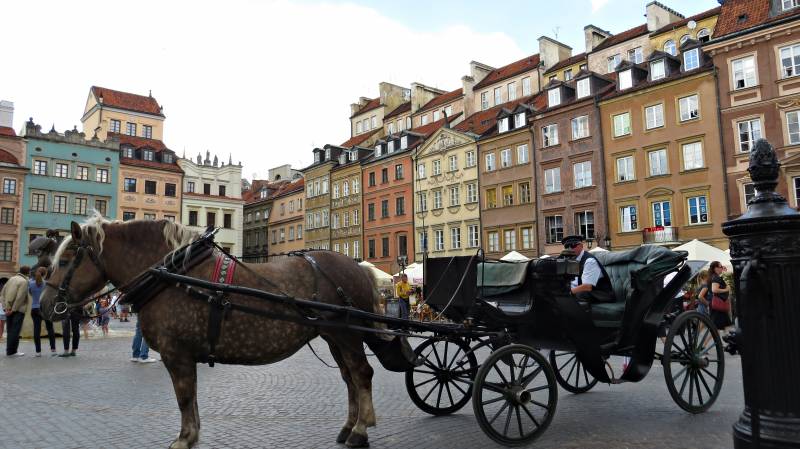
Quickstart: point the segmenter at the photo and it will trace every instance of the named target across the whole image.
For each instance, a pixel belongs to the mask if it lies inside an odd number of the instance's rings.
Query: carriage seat
[[[634,297],[635,289],[631,282],[631,274],[644,267],[655,262],[667,259],[675,259],[677,265],[680,258],[676,253],[664,247],[653,245],[644,245],[628,251],[614,252],[603,252],[593,253],[604,267],[609,276],[616,300],[610,303],[595,303],[590,306],[593,320],[598,327],[619,327],[622,322],[626,305]]]
[[[532,292],[528,285],[530,261],[520,262],[488,261],[477,264],[477,285],[480,296],[502,311],[509,314],[523,314],[530,309]]]

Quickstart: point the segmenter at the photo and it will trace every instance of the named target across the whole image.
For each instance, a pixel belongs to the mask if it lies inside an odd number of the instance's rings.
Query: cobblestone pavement
[[[0,358],[0,448],[18,449],[121,448],[166,448],[179,430],[179,416],[169,377],[161,363],[142,365],[128,362],[130,338],[92,338],[83,341],[77,358],[32,358],[33,343],[25,340],[20,347],[27,355],[19,359]],[[325,367],[306,349],[276,365],[253,367],[218,365],[214,368],[199,366],[199,405],[202,423],[200,448],[337,448],[333,441],[346,415],[346,392],[337,370]],[[599,385],[589,393],[576,396],[559,389],[558,411],[548,431],[530,447],[590,449],[611,448],[728,448],[732,446],[731,427],[742,407],[740,358],[727,356],[725,384],[719,399],[709,412],[694,416],[680,410],[669,397],[660,365],[656,364],[644,382],[612,386]],[[402,374],[387,372],[375,364],[374,397],[379,426],[369,429],[372,448],[490,448],[497,447],[480,431],[469,404],[453,416],[431,417],[415,408],[405,390]],[[324,359],[331,360],[324,343],[316,339],[313,344]],[[131,330],[132,323],[112,323],[112,327],[122,332]]]

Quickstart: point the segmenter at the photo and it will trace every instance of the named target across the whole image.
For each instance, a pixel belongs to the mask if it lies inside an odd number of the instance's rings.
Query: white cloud
[[[592,9],[592,13],[596,12],[603,7],[610,1],[608,0],[591,0]]]
[[[22,0],[4,4],[6,48],[16,50],[15,70],[0,70],[0,98],[16,102],[15,128],[19,130],[30,115],[47,129],[53,122],[60,131],[78,124],[91,84],[144,94],[150,90],[166,110],[165,142],[180,155],[184,149],[189,157],[207,149],[227,162],[229,152],[244,164],[244,176],[265,175],[267,168],[288,162],[298,167],[310,163],[312,144],[339,143],[349,138],[349,105],[360,96],[376,96],[380,80],[407,86],[413,81],[448,89],[457,89],[471,59],[498,66],[525,55],[511,38],[503,33],[480,33],[463,26],[421,31],[412,29],[372,9],[352,4],[295,4],[287,1],[169,2],[142,0],[133,7],[124,3],[92,0],[76,5],[56,0],[38,3],[35,12]]]

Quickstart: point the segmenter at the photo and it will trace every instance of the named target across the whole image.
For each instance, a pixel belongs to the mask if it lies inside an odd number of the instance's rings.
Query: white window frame
[[[617,66],[619,65],[622,59],[620,54],[616,54],[611,56],[607,59],[608,68],[607,73],[611,73],[615,71]]]
[[[684,122],[697,119],[700,117],[699,104],[699,98],[697,94],[687,96],[679,98],[679,113],[680,121]],[[694,107],[692,110],[692,105]]]
[[[649,172],[650,176],[657,176],[669,174],[669,165],[668,161],[667,150],[663,148],[649,151],[648,152]]]
[[[663,102],[658,104],[649,106],[645,108],[645,125],[648,130],[659,128],[664,126],[664,111]]]
[[[677,46],[674,40],[670,39],[666,41],[665,41],[663,45],[663,51],[668,54],[672,56],[676,56],[677,54]]]
[[[576,94],[578,99],[583,98],[589,96],[591,92],[590,81],[590,77],[586,77],[577,81],[576,86]]]
[[[572,139],[576,140],[588,137],[590,136],[589,129],[589,119],[587,114],[582,116],[576,117],[571,120],[572,135]]]
[[[509,129],[509,123],[510,119],[509,117],[505,117],[498,120],[498,133],[503,133],[508,131]]]
[[[501,87],[498,87],[494,88],[494,95],[493,97],[495,106],[499,105],[503,103],[502,98],[502,89]]]
[[[545,184],[545,194],[561,192],[561,180],[560,167],[552,167],[544,170]]]
[[[485,110],[489,108],[488,99],[488,91],[485,91],[480,94],[481,108],[481,110]]]
[[[485,156],[485,171],[492,171],[496,170],[496,158],[494,153],[487,153]]]
[[[631,68],[623,71],[619,72],[618,82],[619,90],[623,90],[628,89],[633,87],[632,72]]]
[[[443,207],[442,194],[441,190],[436,190],[434,191],[433,192],[433,209],[440,209]]]
[[[555,88],[553,89],[549,89],[548,92],[548,107],[552,107],[560,105],[561,101],[560,92],[560,88]]]
[[[620,228],[622,232],[633,232],[638,230],[638,209],[636,205],[628,205],[620,207]]]
[[[461,231],[460,227],[451,227],[450,230],[451,249],[461,249]]]
[[[511,150],[510,148],[506,148],[506,149],[501,150],[500,154],[501,164],[500,163],[501,168],[505,168],[509,167],[513,165]]]
[[[617,182],[623,182],[632,181],[636,179],[635,168],[635,161],[633,155],[629,155],[616,158],[616,178]]]
[[[786,113],[787,128],[787,135],[789,140],[789,144],[793,145],[800,144],[800,110],[794,110]],[[794,127],[795,131],[793,133],[792,128]]]
[[[460,188],[457,184],[453,186],[450,186],[449,191],[449,206],[458,206],[461,204],[460,199]]]
[[[467,187],[467,203],[474,203],[478,202],[478,191],[477,184],[475,183],[470,183],[466,185]]]
[[[643,50],[641,46],[632,49],[628,51],[629,60],[633,63],[638,64],[642,62],[643,62],[644,58],[643,57]]]
[[[514,129],[519,128],[524,126],[525,124],[525,112],[519,112],[514,115]]]
[[[654,226],[672,226],[672,208],[671,201],[667,200],[661,201],[656,201],[652,203],[651,209],[653,221]],[[656,212],[658,212],[660,216],[660,219],[657,215]]]
[[[476,164],[476,152],[473,150],[471,150],[466,152],[466,168],[474,167]]]
[[[781,78],[787,78],[794,77],[800,75],[800,43],[779,48],[779,53],[781,72]],[[786,65],[787,58],[789,65]]]
[[[524,164],[529,162],[529,155],[528,148],[527,144],[517,145],[517,164]]]
[[[592,186],[592,173],[591,160],[586,160],[588,161],[583,161],[573,164],[573,184],[575,189],[583,188]]]
[[[542,143],[543,147],[547,147],[554,146],[559,144],[558,131],[558,124],[550,124],[542,127]]]
[[[681,151],[683,159],[683,171],[705,168],[704,161],[703,146],[701,141],[692,142],[681,144]]]
[[[666,67],[664,59],[659,59],[650,63],[650,77],[651,81],[655,81],[666,77]]]
[[[512,101],[516,99],[517,98],[516,91],[516,82],[513,81],[507,84],[507,95],[508,101]]]
[[[442,172],[441,167],[441,160],[436,160],[432,161],[432,175],[434,176],[441,175]]]
[[[523,96],[527,96],[531,95],[531,78],[529,77],[524,77],[522,80],[522,86]]]
[[[699,48],[694,48],[689,50],[688,50],[683,53],[683,71],[689,71],[694,70],[700,67],[700,63]]]
[[[737,122],[736,130],[738,145],[738,149],[740,153],[748,153],[753,147],[756,141],[763,136],[762,132],[761,119],[760,118],[753,118],[747,119]],[[742,140],[745,135],[747,140]]]
[[[698,196],[694,196],[687,198],[687,212],[688,224],[689,226],[696,225],[702,225],[710,223],[709,210],[709,202],[706,195],[700,195]],[[692,212],[693,207],[696,211],[696,213]],[[705,208],[705,213],[703,213],[703,208]],[[703,215],[705,215],[705,220],[703,220]]]
[[[444,231],[441,229],[436,229],[438,230],[434,230],[434,250],[437,251],[443,251],[444,249],[444,235],[443,237]]]
[[[630,112],[625,112],[619,114],[613,115],[614,137],[621,137],[629,135],[632,133],[632,128],[631,123]]]
[[[758,83],[758,75],[754,55],[749,55],[731,61],[731,69],[733,85],[733,90],[744,89],[756,86]]]
[[[477,248],[479,245],[479,233],[480,233],[478,225],[468,225],[468,248]]]
[[[458,159],[457,155],[450,155],[448,159],[449,165],[449,172],[453,172],[458,170]]]

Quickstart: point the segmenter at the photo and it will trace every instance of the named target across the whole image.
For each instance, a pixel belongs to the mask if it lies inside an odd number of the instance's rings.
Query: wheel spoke
[[[687,382],[689,378],[688,373],[686,369],[682,370],[685,372],[682,385],[681,386],[679,393],[679,396],[683,397],[683,393],[685,389]],[[675,380],[674,377],[673,380]]]
[[[460,387],[455,381],[451,380],[452,385],[456,388],[465,396],[467,396],[467,392]]]
[[[572,357],[568,360],[562,365],[558,368],[558,372],[563,371],[564,367],[565,367],[576,358],[576,353],[573,353]]]
[[[537,428],[541,426],[540,425],[538,421],[536,419],[531,413],[525,405],[526,404],[521,404],[521,407],[532,421]]]
[[[697,373],[694,369],[692,373],[693,381],[694,381],[697,393],[697,397],[700,405],[704,404],[702,393],[700,389],[700,383],[697,377]]]
[[[717,382],[719,381],[717,377],[705,368],[701,368],[702,372],[703,371],[714,379],[715,382]]]
[[[444,384],[451,406],[455,405],[455,400],[454,402],[453,397],[449,386],[449,382],[445,382]]]
[[[679,376],[685,372],[688,368],[688,366],[684,366],[678,373],[672,376],[673,381],[676,381]]]
[[[691,372],[687,374],[687,375],[690,380],[689,383],[689,406],[693,405],[693,397],[694,384],[691,378]]]
[[[484,382],[483,384],[483,388],[501,394],[505,394],[505,390],[502,386],[489,382]]]
[[[541,403],[537,401],[533,400],[530,400],[531,403],[541,407],[544,408],[549,411],[550,409],[549,405]]]
[[[514,408],[513,406],[512,406],[508,408],[508,410],[507,417],[505,422],[503,434],[505,436],[507,436],[510,423]]]
[[[449,366],[448,359],[447,355],[450,342],[449,341],[445,341],[444,348],[444,353],[442,359],[442,367],[445,368]]]
[[[510,384],[509,383],[508,381],[502,373],[497,364],[493,365],[494,370],[498,373],[501,379],[504,383],[506,385]]]
[[[500,409],[489,422],[489,425],[492,425],[493,423],[508,406],[509,408],[509,403],[507,400],[505,403]]]
[[[549,389],[549,385],[543,385],[541,386],[526,390],[524,391],[531,393],[540,391],[544,390]]]
[[[428,383],[432,382],[437,380],[436,376],[418,384],[415,384],[414,387],[417,388]]]
[[[463,349],[460,347],[458,347],[458,351],[455,354],[450,362],[447,367],[447,370],[450,370],[453,365],[458,359],[458,355],[463,352]],[[466,353],[465,356],[466,358]]]
[[[437,409],[440,408],[441,401],[442,395],[444,388],[442,383],[439,383],[439,390],[437,396],[436,407]]]
[[[703,371],[698,371],[697,373],[700,380],[704,386],[708,394],[710,400],[713,395],[712,391],[708,385],[702,372]]]
[[[435,357],[438,364],[438,368],[440,368],[444,366],[444,365],[440,357],[436,348],[436,344],[434,342],[433,347],[433,352]]]
[[[580,362],[580,360],[578,360],[576,364],[576,368],[575,375],[576,376],[575,385],[577,387],[579,387],[580,375],[581,369],[582,371],[582,366]]]
[[[521,414],[520,416],[519,406],[516,406],[515,409],[520,438],[523,438],[524,436],[522,425]]]
[[[527,387],[543,370],[543,366],[538,366],[531,374],[527,375],[525,379],[520,379],[520,382],[523,387]]]
[[[419,373],[424,374],[435,375],[436,373],[432,371],[421,370],[419,369],[413,369],[414,373]]]
[[[590,382],[588,378],[588,373],[585,367],[583,369],[584,378],[587,386],[590,385]]]
[[[439,385],[438,382],[437,383],[433,385],[433,386],[430,390],[422,400],[424,402],[426,402],[428,398],[436,389],[437,386]]]
[[[505,396],[501,396],[485,401],[482,402],[481,405],[484,406],[500,401],[505,399]]]
[[[524,374],[527,367],[527,364],[529,359],[529,355],[526,354],[522,360],[521,364],[522,364],[519,374],[519,377],[520,381],[524,378]]]

